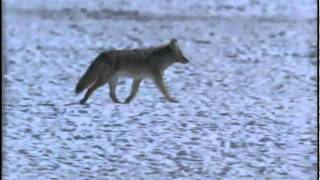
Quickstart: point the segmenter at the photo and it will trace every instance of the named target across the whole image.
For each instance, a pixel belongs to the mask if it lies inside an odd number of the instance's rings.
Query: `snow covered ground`
[[[117,1],[64,1],[60,0],[36,1],[6,0],[4,4],[4,35],[6,66],[4,94],[4,179],[173,179],[316,179],[316,1],[253,1],[246,0],[236,1],[131,1],[127,0]],[[74,95],[74,86],[95,56],[101,51],[111,49],[145,47],[166,43],[172,38],[177,38],[185,54],[191,61],[188,65],[176,64],[167,70],[165,79],[171,93],[180,101],[176,104],[166,102],[150,80],[144,81],[138,94],[131,104],[113,104],[108,95],[108,87],[103,87],[96,91],[85,105],[76,104],[82,96]],[[128,95],[131,81],[123,79],[117,91],[122,100]]]

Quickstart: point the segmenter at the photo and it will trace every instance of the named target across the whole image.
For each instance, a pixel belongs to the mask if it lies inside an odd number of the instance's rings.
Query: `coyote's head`
[[[173,53],[174,58],[176,62],[182,63],[185,64],[189,62],[189,61],[183,54],[180,48],[177,43],[177,40],[175,39],[171,39],[170,44],[169,42],[169,47],[170,49]]]

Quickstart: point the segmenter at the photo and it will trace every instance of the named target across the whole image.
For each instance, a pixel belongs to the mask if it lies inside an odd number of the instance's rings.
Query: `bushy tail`
[[[77,94],[81,92],[96,81],[96,80],[101,73],[102,66],[103,60],[103,54],[100,54],[91,64],[85,73],[79,81],[76,86],[75,93]]]

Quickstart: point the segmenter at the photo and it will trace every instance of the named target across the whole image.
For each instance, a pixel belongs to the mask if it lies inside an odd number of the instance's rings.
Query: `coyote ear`
[[[175,44],[176,44],[177,40],[178,39],[171,39],[169,45],[169,47],[173,49]]]

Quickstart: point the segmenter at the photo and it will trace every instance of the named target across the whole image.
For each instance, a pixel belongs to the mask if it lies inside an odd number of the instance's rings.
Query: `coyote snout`
[[[163,75],[165,70],[174,63],[180,63],[187,64],[189,61],[183,54],[177,43],[177,39],[172,39],[169,43],[164,45],[142,49],[122,50],[113,50],[100,53],[91,64],[84,75],[79,81],[75,89],[75,93],[77,94],[89,87],[84,97],[80,100],[80,104],[84,104],[95,90],[105,84],[109,83],[110,96],[113,102],[120,103],[116,95],[116,89],[118,78],[123,77],[128,77],[133,79],[133,81],[130,95],[126,98],[125,103],[129,103],[134,98],[137,93],[141,83],[144,78],[152,78],[160,91],[169,102],[177,102],[169,93],[163,82]]]
[[[189,63],[189,60],[187,58],[183,57],[181,61],[181,63],[185,64]]]

